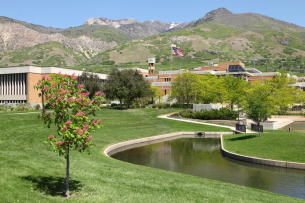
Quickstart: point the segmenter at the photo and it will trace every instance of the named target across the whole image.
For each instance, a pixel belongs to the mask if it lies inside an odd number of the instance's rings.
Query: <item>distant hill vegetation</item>
[[[258,14],[252,13],[235,14],[224,8],[219,8],[208,13],[200,19],[185,23],[167,23],[155,20],[142,22],[131,19],[111,20],[104,18],[91,18],[81,26],[62,29],[47,28],[0,16],[0,24],[17,23],[41,33],[47,33],[58,41],[54,43],[44,41],[42,45],[27,46],[32,43],[20,45],[23,40],[17,33],[12,34],[12,38],[0,43],[0,66],[24,64],[35,65],[53,65],[81,69],[85,68],[93,71],[107,73],[113,67],[120,67],[125,68],[130,67],[147,68],[147,58],[156,57],[156,70],[168,70],[170,66],[170,45],[174,44],[184,50],[184,57],[174,56],[172,69],[189,69],[214,63],[233,61],[240,61],[245,63],[247,67],[254,67],[255,59],[255,67],[263,71],[277,71],[281,69],[303,74],[305,66],[305,28],[289,23]],[[51,37],[45,36],[40,39],[46,39]],[[36,32],[36,41],[39,36]],[[42,54],[44,58],[39,58]]]

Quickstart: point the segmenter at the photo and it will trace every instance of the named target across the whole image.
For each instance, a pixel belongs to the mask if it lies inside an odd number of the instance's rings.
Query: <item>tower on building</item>
[[[154,74],[155,67],[154,66],[155,62],[155,58],[148,58],[149,68],[149,74]]]

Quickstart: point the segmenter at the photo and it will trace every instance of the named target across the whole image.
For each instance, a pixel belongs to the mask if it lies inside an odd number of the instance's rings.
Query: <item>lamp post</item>
[[[240,124],[239,113],[239,105],[240,99],[238,99],[238,124]]]

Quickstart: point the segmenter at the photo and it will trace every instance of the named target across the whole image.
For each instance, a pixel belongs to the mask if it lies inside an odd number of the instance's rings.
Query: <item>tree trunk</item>
[[[66,187],[65,196],[68,197],[69,197],[70,193],[69,195],[69,144],[68,146],[67,161],[66,176]]]
[[[128,100],[128,108],[130,108],[130,100]]]
[[[231,111],[233,111],[233,103],[231,103]]]
[[[259,135],[259,139],[261,137],[260,130],[260,124],[259,126],[260,123],[258,121],[258,125]]]
[[[120,99],[120,104],[122,110],[122,99]]]

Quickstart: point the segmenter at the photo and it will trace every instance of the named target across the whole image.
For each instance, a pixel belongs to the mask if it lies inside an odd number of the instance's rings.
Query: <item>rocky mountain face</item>
[[[140,21],[137,21],[132,18],[126,19],[112,20],[105,18],[91,18],[87,20],[83,25],[107,25],[109,26],[118,28],[119,27],[122,25],[135,23]]]
[[[0,23],[0,50],[17,49],[23,49],[47,42],[51,42],[55,41],[64,44],[67,48],[71,48],[80,51],[88,50],[98,52],[102,52],[109,48],[112,48],[118,44],[114,42],[109,43],[98,40],[84,36],[79,37],[74,39],[68,38],[60,33],[48,34],[42,33],[35,30],[29,28],[21,24],[9,22],[10,23]]]
[[[138,23],[127,24],[121,25],[118,29],[122,31],[125,34],[129,36],[133,39],[137,39],[144,38],[150,36],[159,34],[159,32],[155,29],[146,25],[142,24],[144,23],[140,23],[136,22]]]

